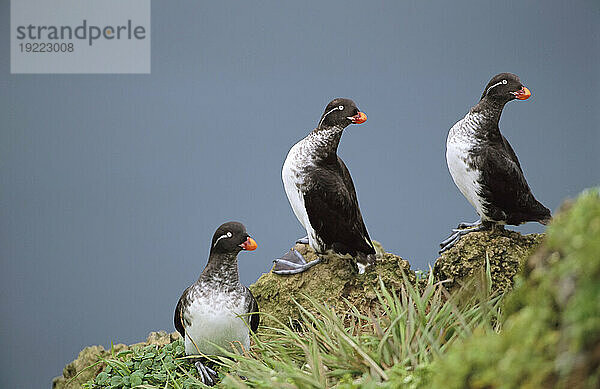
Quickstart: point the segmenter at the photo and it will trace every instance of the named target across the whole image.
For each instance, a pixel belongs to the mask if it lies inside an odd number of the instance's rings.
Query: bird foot
[[[295,249],[292,249],[280,258],[274,260],[275,265],[272,271],[276,274],[281,275],[289,275],[301,273],[307,270],[313,266],[321,262],[322,260],[320,257],[313,261],[307,262],[303,256]]]
[[[309,240],[308,236],[304,236],[306,237],[299,238],[295,243],[298,244],[309,244]]]
[[[464,222],[459,223],[457,227],[457,229],[461,229],[472,228],[478,226],[483,223],[482,222],[481,219],[478,220],[472,223]]]
[[[200,376],[202,383],[208,386],[214,386],[218,377],[217,372],[205,365],[200,361],[196,361],[194,364]]]
[[[464,229],[452,229],[453,233],[446,239],[440,243],[440,247],[439,254],[440,254],[454,246],[460,239],[461,237],[473,232],[487,230],[492,227],[492,223],[486,223],[480,222],[482,223],[477,224],[473,227]]]

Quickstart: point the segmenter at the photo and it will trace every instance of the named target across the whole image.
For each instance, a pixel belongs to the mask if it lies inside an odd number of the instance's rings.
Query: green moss
[[[342,308],[344,299],[360,309],[365,313],[379,303],[375,291],[378,286],[380,276],[387,288],[398,290],[403,282],[403,272],[409,280],[414,282],[416,278],[407,261],[398,256],[385,252],[378,242],[374,242],[376,248],[378,261],[376,265],[368,267],[365,273],[361,275],[357,274],[350,257],[343,257],[333,254],[323,256],[324,262],[315,266],[304,272],[296,275],[284,276],[276,275],[270,272],[264,274],[250,288],[258,303],[260,311],[266,313],[261,319],[262,323],[271,326],[276,324],[273,318],[286,324],[290,321],[300,320],[300,314],[294,300],[304,306],[309,306],[306,296],[334,307]],[[298,244],[294,247],[309,261],[316,259],[316,253],[308,245]]]
[[[514,291],[508,296],[505,306],[505,318],[501,334],[476,334],[470,338],[453,344],[446,354],[434,364],[434,387],[455,388],[525,388],[555,387],[560,388],[597,388],[600,384],[600,198],[598,190],[590,190],[581,195],[579,199],[556,216],[547,232],[547,239],[543,247],[529,259],[517,280]]]
[[[433,271],[436,279],[441,281],[446,280],[445,286],[448,290],[452,291],[462,286],[476,282],[475,276],[486,268],[486,258],[489,262],[492,281],[492,290],[502,292],[511,289],[514,277],[527,259],[540,245],[543,239],[544,234],[536,234],[522,235],[516,232],[502,229],[495,229],[491,231],[474,232],[465,236],[454,246],[445,252],[436,260]]]

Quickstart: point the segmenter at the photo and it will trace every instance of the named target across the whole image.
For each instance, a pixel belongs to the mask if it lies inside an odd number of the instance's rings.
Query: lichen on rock
[[[517,232],[499,228],[488,231],[474,232],[462,237],[457,244],[445,252],[436,260],[433,270],[435,279],[441,281],[446,280],[445,286],[450,292],[460,287],[476,281],[475,275],[484,271],[486,267],[486,261],[489,261],[492,284],[492,291],[503,292],[512,288],[514,277],[527,259],[542,243],[544,234],[534,234],[522,235]]]
[[[411,283],[417,280],[407,261],[398,256],[385,252],[379,243],[374,241],[377,254],[377,261],[375,265],[368,267],[364,274],[357,273],[350,257],[333,254],[321,255],[324,261],[302,273],[294,275],[282,276],[269,272],[262,275],[250,288],[258,302],[260,311],[266,313],[261,319],[262,324],[275,325],[273,318],[286,324],[301,319],[300,314],[294,301],[305,307],[310,306],[307,301],[307,296],[316,301],[326,303],[339,309],[344,309],[344,300],[366,312],[377,303],[377,296],[375,292],[380,278],[388,288],[398,290],[405,276]],[[304,244],[296,244],[294,248],[302,254],[307,261],[315,260],[317,255],[313,249]]]

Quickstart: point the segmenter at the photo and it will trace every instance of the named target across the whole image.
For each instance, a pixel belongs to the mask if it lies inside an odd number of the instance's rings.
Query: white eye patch
[[[486,95],[490,93],[488,92],[493,88],[500,85],[505,85],[507,84],[507,80],[505,79],[489,87],[486,93]]]
[[[227,232],[226,234],[220,236],[215,242],[213,246],[214,248],[220,240],[224,238],[230,238],[232,237],[232,233],[231,232]]]
[[[319,123],[318,127],[320,127],[322,123],[326,116],[330,114],[331,113],[336,110],[340,110],[340,111],[344,109],[344,106],[341,105],[337,107],[332,109],[325,114]]]

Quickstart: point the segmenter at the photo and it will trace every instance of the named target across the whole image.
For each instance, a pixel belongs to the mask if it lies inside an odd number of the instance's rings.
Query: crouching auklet
[[[531,96],[531,92],[524,86],[516,75],[509,73],[502,73],[493,77],[486,87],[478,104],[472,108],[467,115],[450,129],[447,140],[446,158],[448,167],[455,184],[475,209],[480,217],[476,223],[460,223],[451,236],[440,244],[441,248],[440,253],[453,246],[462,236],[474,231],[488,229],[495,225],[517,225],[532,221],[547,224],[551,217],[550,211],[535,199],[528,185],[517,157],[507,140],[500,132],[498,125],[504,105],[514,99],[525,100]]]
[[[290,149],[282,169],[282,178],[288,199],[296,216],[307,232],[307,237],[297,240],[298,243],[308,244],[318,253],[325,253],[328,249],[340,254],[349,254],[356,258],[359,272],[363,272],[365,267],[375,261],[375,251],[361,215],[353,182],[349,172],[343,161],[336,154],[343,130],[350,124],[360,124],[366,121],[366,115],[360,112],[352,100],[338,97],[328,104],[316,128],[307,136]],[[281,258],[275,260],[274,273],[283,275],[300,273],[320,262],[321,258],[307,263],[300,253],[292,249]]]
[[[237,255],[241,250],[256,250],[257,243],[248,235],[243,224],[236,222],[228,222],[218,228],[213,237],[208,262],[198,280],[184,291],[175,308],[174,323],[177,330],[185,340],[185,355],[223,355],[217,346],[231,351],[232,344],[238,344],[248,349],[250,345],[249,330],[255,332],[259,324],[258,308],[257,303],[249,289],[239,282]],[[217,376],[216,372],[198,360],[195,364],[204,384],[213,386]]]

